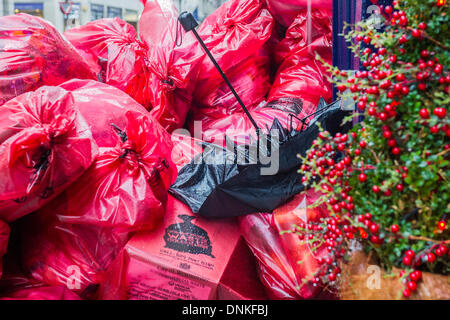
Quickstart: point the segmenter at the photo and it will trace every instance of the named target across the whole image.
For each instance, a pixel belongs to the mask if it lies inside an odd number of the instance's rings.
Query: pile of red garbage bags
[[[299,195],[273,213],[258,213],[237,219],[213,221],[195,216],[188,207],[169,195],[167,191],[176,178],[178,170],[203,151],[202,141],[221,143],[226,135],[239,142],[256,135],[253,125],[193,35],[184,31],[177,21],[178,13],[171,1],[147,0],[139,24],[139,33],[129,24],[118,18],[96,20],[61,34],[49,23],[38,17],[21,14],[0,18],[0,299],[302,299],[320,297],[324,294],[307,279],[318,269],[317,257],[292,234],[279,234],[296,223],[325,216],[327,211],[306,209],[319,195],[308,192]],[[229,0],[198,26],[198,33],[225,73],[260,128],[268,129],[276,118],[285,127],[314,112],[320,98],[331,101],[331,87],[326,69],[316,56],[331,64],[331,1],[312,1],[310,20],[306,0]],[[202,135],[198,140],[190,137],[200,126]]]

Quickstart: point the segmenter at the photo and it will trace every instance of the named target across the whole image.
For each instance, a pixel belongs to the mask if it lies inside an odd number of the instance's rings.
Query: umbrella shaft
[[[208,49],[201,38],[198,34],[195,29],[192,29],[193,32],[195,36],[210,59],[213,63],[216,68],[233,94],[251,122],[255,128],[259,139],[259,133],[260,129],[244,104],[227,77],[223,71],[220,67],[217,62]]]

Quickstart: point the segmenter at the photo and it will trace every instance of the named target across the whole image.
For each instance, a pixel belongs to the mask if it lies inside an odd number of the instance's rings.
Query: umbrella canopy
[[[283,128],[280,121],[275,118],[267,136],[262,132],[224,73],[196,31],[197,23],[191,13],[183,12],[178,19],[186,32],[192,31],[202,47],[228,86],[256,130],[256,143],[250,144],[242,148],[227,143],[227,149],[210,144],[206,145],[204,152],[194,157],[192,161],[181,169],[176,181],[169,190],[174,196],[189,206],[193,212],[206,217],[215,218],[238,216],[259,212],[270,212],[287,201],[296,194],[304,190],[305,186],[301,182],[302,175],[297,172],[303,162],[297,155],[304,156],[320,132],[319,124],[333,135],[339,132],[347,132],[351,127],[351,122],[341,126],[342,120],[353,112],[342,110],[340,100],[328,105],[321,99],[315,112],[299,120],[296,115],[290,113],[291,119],[296,118],[303,124],[300,128]],[[291,109],[284,104],[283,108],[287,110]],[[307,120],[313,118],[306,127]],[[272,108],[275,102],[270,102]]]
[[[235,146],[224,148],[206,143],[205,151],[193,158],[191,162],[182,168],[175,183],[171,187],[169,192],[189,206],[194,212],[206,217],[219,218],[244,215],[257,212],[270,212],[287,201],[296,194],[304,190],[305,186],[301,182],[302,175],[297,172],[303,162],[297,155],[304,156],[320,132],[319,125],[333,135],[339,132],[347,132],[351,127],[351,123],[341,125],[344,118],[352,114],[352,111],[342,110],[340,100],[328,105],[322,99],[308,127],[304,131],[283,128],[276,119],[271,128],[271,132],[278,131],[279,143],[268,137],[273,142],[268,149],[271,155],[278,155],[269,159],[273,162],[264,164],[252,157],[250,144],[243,148],[239,148]],[[278,169],[272,174],[266,172],[269,167]],[[242,163],[239,159],[245,159],[246,163]]]

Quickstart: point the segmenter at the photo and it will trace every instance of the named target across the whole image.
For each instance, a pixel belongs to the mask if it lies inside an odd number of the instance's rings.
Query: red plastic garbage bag
[[[281,64],[290,54],[295,54],[295,50],[299,48],[305,48],[311,53],[313,58],[316,52],[324,58],[327,62],[331,64],[332,42],[332,15],[330,11],[323,9],[312,9],[311,14],[311,32],[308,32],[308,25],[307,10],[301,10],[293,22],[286,31],[285,38],[278,43],[275,48],[275,59],[277,64]]]
[[[169,195],[166,218],[160,228],[152,232],[141,232],[135,235],[127,244],[122,252],[111,266],[105,281],[101,284],[100,295],[101,299],[152,300],[164,300],[249,299],[264,299],[265,295],[262,287],[257,278],[253,259],[240,234],[238,225],[234,219],[222,220],[207,220],[200,217],[196,217],[188,207]]]
[[[199,34],[245,104],[249,108],[257,106],[265,97],[270,87],[269,71],[270,67],[270,53],[265,49],[265,44],[271,35],[273,26],[273,19],[269,12],[264,8],[261,0],[232,0],[225,3],[205,19],[197,30]],[[241,108],[209,58],[204,56],[194,97],[195,112],[217,119],[241,110]],[[196,116],[197,120],[202,117]]]
[[[112,86],[95,81],[87,80],[78,80],[74,79],[59,86],[71,92],[74,98],[78,108],[90,126],[93,136],[99,147],[115,147],[119,137],[111,125],[112,123],[120,128],[126,128],[128,121],[126,115],[128,111],[132,112],[136,117],[143,115],[148,116],[149,114],[147,110],[128,95],[122,91]],[[165,139],[168,135],[162,127],[155,124],[154,130],[156,130],[155,135],[160,135]],[[152,122],[153,118],[149,117]]]
[[[101,19],[90,22],[85,25],[68,30],[64,34],[86,60],[97,75],[98,80],[113,86],[122,90],[128,94],[138,102],[147,108],[151,108],[150,95],[150,71],[147,65],[148,62],[146,57],[147,49],[146,45],[137,39],[137,33],[133,26],[118,18],[111,19]]]
[[[302,12],[288,30],[285,39],[280,42],[276,49],[278,60],[284,60],[279,68],[267,100],[274,101],[288,97],[302,98],[303,102],[301,117],[308,115],[314,112],[321,96],[329,103],[332,96],[332,87],[327,77],[329,74],[321,61],[316,58],[316,53],[320,55],[322,59],[331,64],[332,58],[332,43],[331,18],[328,11],[323,11],[315,10],[312,16],[312,27],[310,36],[308,36],[307,26],[305,18],[306,12]],[[313,41],[308,43],[308,37]]]
[[[82,174],[93,162],[97,154],[97,147],[88,125],[77,108],[71,93],[61,88],[55,87],[43,87],[35,91],[23,94],[0,107],[0,219],[11,222],[41,207],[47,202],[59,194]]]
[[[97,79],[87,64],[68,41],[64,39],[52,25],[40,18],[21,13],[16,15],[0,17],[0,105],[13,98],[25,92],[32,91],[44,85],[58,85],[73,78],[86,79]]]
[[[225,136],[239,144],[245,144],[250,142],[251,137],[256,138],[256,131],[251,121],[244,112],[236,112],[231,115],[229,115],[217,120],[213,119],[207,118],[201,122],[201,129],[195,126],[196,124],[191,125],[191,131],[194,135],[197,131],[203,133],[203,140],[207,142],[213,143],[221,146],[225,146]],[[291,124],[295,130],[300,124],[299,120],[295,118],[291,118],[290,113],[299,117],[302,110],[302,101],[298,99],[292,99],[281,99],[275,102],[267,104],[263,102],[255,108],[250,110],[249,112],[257,124],[263,132],[268,133],[275,119],[279,121],[283,127],[289,129]]]
[[[187,164],[198,154],[203,153],[202,141],[194,138],[189,135],[189,131],[184,134],[174,132],[171,136],[172,141],[174,146],[172,152],[172,159],[177,167],[178,170]]]
[[[266,0],[267,6],[269,10],[276,20],[283,25],[287,27],[291,25],[298,13],[303,9],[307,9],[308,3],[309,1],[311,4],[311,8],[326,9],[332,11],[332,0]]]
[[[2,265],[3,267],[2,259],[3,257],[6,253],[8,245],[10,230],[9,225],[6,223],[0,220],[0,279],[2,276]]]
[[[273,214],[258,214],[250,215],[240,218],[241,231],[248,244],[258,261],[260,278],[264,285],[269,296],[274,299],[306,299],[318,297],[320,293],[322,297],[331,297],[321,292],[321,288],[313,284],[312,279],[314,274],[320,270],[319,258],[324,258],[328,252],[325,246],[316,251],[317,255],[313,256],[309,245],[303,242],[296,233],[279,234],[283,231],[292,230],[293,226],[310,221],[317,221],[320,217],[327,217],[327,211],[320,207],[313,209],[305,208],[318,199],[320,195],[311,190],[296,196],[285,205],[275,210]]]
[[[171,159],[172,145],[168,133],[142,107],[120,90],[105,84],[85,81],[71,81],[62,85],[66,89],[70,88],[81,111],[89,123],[94,136],[99,146],[99,155],[93,165],[69,188],[49,205],[26,219],[28,228],[24,226],[23,236],[22,247],[25,266],[34,278],[51,285],[64,284],[80,293],[84,297],[90,295],[96,284],[101,282],[105,271],[109,264],[126,243],[132,233],[138,230],[151,230],[159,224],[164,215],[168,189],[176,175],[176,169]],[[38,225],[37,231],[31,232]]]
[[[64,286],[41,286],[43,287],[24,289],[20,289],[16,291],[11,292],[8,296],[0,297],[0,300],[81,300],[80,297],[73,292],[69,290]]]
[[[145,7],[139,22],[140,37],[147,46],[148,66],[150,70],[149,88],[151,105],[151,114],[170,132],[183,126],[190,107],[198,73],[198,67],[204,54],[199,49],[196,44],[196,40],[192,33],[186,33],[178,22],[178,14],[177,10],[170,1],[151,0],[146,2]]]
[[[80,297],[62,285],[58,286],[46,286],[45,284],[36,282],[22,276],[8,276],[8,278],[1,281],[0,286],[0,300],[80,300]]]
[[[60,222],[58,218],[59,208],[53,209],[53,202],[45,207],[32,215],[27,216],[21,225],[23,268],[33,279],[51,286],[63,285],[84,298],[95,298],[98,286],[103,281],[105,271],[113,260],[119,253],[130,237],[130,231],[117,228],[112,228],[83,224],[71,224]]]

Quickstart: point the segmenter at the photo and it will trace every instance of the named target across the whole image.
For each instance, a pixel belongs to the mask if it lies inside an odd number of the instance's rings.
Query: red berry
[[[402,88],[402,94],[406,96],[407,95],[408,95],[410,90],[409,87],[405,86],[403,87]]]
[[[409,277],[410,277],[410,279],[416,282],[420,280],[422,276],[422,275],[421,271],[417,270],[416,270],[412,272]]]
[[[373,223],[369,226],[371,227],[369,228],[371,232],[375,234],[376,233],[379,231],[379,226],[377,224]]]
[[[348,88],[344,85],[340,85],[337,87],[340,92],[343,92]]]
[[[394,139],[392,139],[388,141],[388,146],[391,147],[395,147],[396,145],[396,140]]]
[[[401,150],[399,149],[401,148],[395,147],[392,149],[392,153],[395,155],[396,155],[400,154]]]
[[[404,188],[403,184],[398,184],[396,187],[396,189],[400,192],[401,192],[405,189]]]
[[[427,256],[427,261],[430,263],[434,262],[436,258],[434,254],[432,253],[428,253]]]
[[[373,235],[370,237],[370,241],[375,244],[378,244],[380,240],[378,236],[374,235]]]
[[[370,220],[371,220],[372,216],[371,213],[366,213],[364,216],[365,219]]]
[[[361,182],[365,182],[367,180],[367,176],[363,173],[361,173],[358,177],[359,181]]]
[[[430,128],[430,132],[433,134],[437,134],[438,133],[440,129],[438,125],[435,125]]]
[[[433,110],[434,115],[435,115],[442,119],[443,118],[446,116],[446,110],[447,109],[438,107]]]
[[[429,111],[427,109],[423,108],[419,111],[419,113],[420,117],[424,119],[428,119],[429,117]]]
[[[384,138],[388,139],[392,138],[392,132],[388,131],[384,131],[383,134]]]
[[[406,26],[408,24],[408,20],[406,16],[401,16],[399,20],[399,24],[403,26]]]
[[[425,30],[427,28],[427,24],[423,22],[419,23],[418,27],[422,30]]]
[[[401,35],[398,41],[399,41],[399,44],[403,44],[407,42],[408,42],[407,36],[406,35],[402,35],[402,37]]]
[[[412,35],[414,38],[418,38],[421,37],[421,31],[416,29],[413,29],[412,31]]]
[[[406,298],[409,298],[411,294],[410,290],[409,289],[405,289],[403,292],[403,296]]]
[[[415,291],[417,288],[417,283],[413,281],[409,281],[411,282],[408,282],[407,286],[410,291]]]
[[[397,75],[396,78],[397,81],[400,82],[404,80],[405,80],[405,76],[404,73],[401,73]]]
[[[379,193],[380,191],[380,190],[379,186],[375,185],[372,187],[372,191],[375,193]]]
[[[405,265],[409,266],[411,263],[411,258],[410,258],[406,256],[405,256],[402,261],[404,265]]]
[[[400,228],[399,227],[397,224],[393,224],[392,226],[391,224],[391,232],[396,233],[398,232]]]
[[[330,281],[335,281],[336,279],[336,275],[334,273],[330,273],[328,277]]]
[[[438,229],[441,231],[445,230],[446,226],[446,221],[439,221],[438,224]]]
[[[429,57],[429,51],[425,49],[426,50],[422,50],[420,54],[422,58],[426,58]]]
[[[439,257],[443,256],[444,254],[444,253],[439,246],[435,251],[435,254]]]
[[[381,112],[379,115],[379,119],[382,121],[386,121],[388,117],[386,113],[385,112]]]
[[[407,250],[405,254],[405,256],[411,258],[411,259],[415,257],[415,252],[412,250]]]
[[[385,8],[385,12],[388,14],[392,14],[393,10],[392,6],[386,6]]]
[[[363,140],[359,142],[359,146],[362,148],[365,148],[367,146],[367,142]]]
[[[443,245],[440,245],[439,248],[443,253],[443,254],[447,253],[447,247]]]

